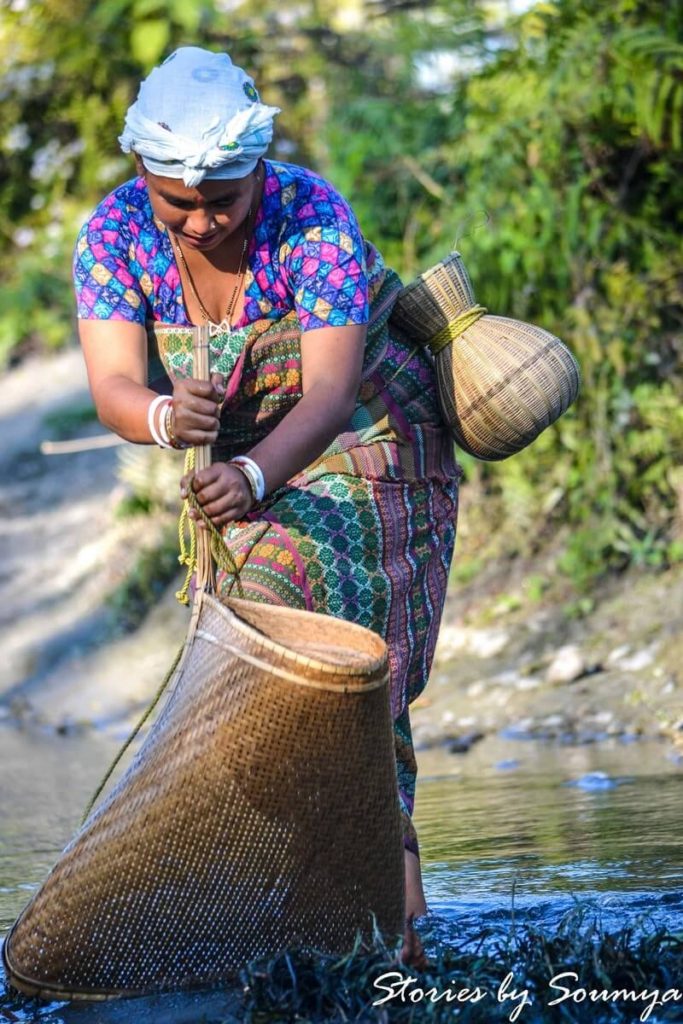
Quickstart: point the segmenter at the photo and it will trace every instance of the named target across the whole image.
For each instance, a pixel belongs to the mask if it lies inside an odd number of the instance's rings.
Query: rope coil
[[[487,308],[480,305],[475,304],[462,312],[437,333],[434,337],[429,340],[429,347],[434,355],[461,336],[471,326],[487,313]]]

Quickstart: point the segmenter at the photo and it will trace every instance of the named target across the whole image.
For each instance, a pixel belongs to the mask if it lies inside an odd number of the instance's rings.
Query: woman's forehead
[[[195,187],[186,186],[182,179],[166,177],[147,172],[146,176],[148,183],[152,185],[155,190],[162,195],[193,202],[213,201],[238,196],[246,189],[253,174],[237,179],[206,179]]]

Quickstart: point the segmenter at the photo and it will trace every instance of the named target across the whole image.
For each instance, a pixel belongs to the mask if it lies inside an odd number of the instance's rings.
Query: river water
[[[662,924],[680,930],[683,913],[683,802],[681,795],[683,764],[663,742],[610,740],[577,746],[539,741],[487,737],[464,754],[452,754],[443,748],[421,751],[416,821],[420,838],[430,914],[423,926],[428,951],[462,942],[488,924],[529,923],[551,932],[578,901],[592,908],[605,927],[617,929],[629,923],[637,930]],[[93,732],[67,736],[19,730],[0,725],[0,934],[4,934],[69,839],[94,788],[119,746],[113,738]],[[237,993],[167,996],[102,1004],[40,1004],[19,998],[7,991],[0,977],[0,1021],[40,1021],[46,1024],[117,1024],[121,1022],[177,1024],[226,1024],[239,1002]]]

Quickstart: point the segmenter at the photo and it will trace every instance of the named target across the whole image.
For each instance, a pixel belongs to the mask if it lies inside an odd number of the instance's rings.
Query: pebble
[[[566,645],[556,651],[546,671],[546,682],[552,685],[566,684],[574,681],[584,674],[586,670],[586,664],[584,656],[576,645]]]

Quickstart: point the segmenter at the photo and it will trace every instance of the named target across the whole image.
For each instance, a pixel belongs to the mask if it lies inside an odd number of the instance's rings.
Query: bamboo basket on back
[[[435,356],[439,402],[442,414],[457,444],[470,454],[487,461],[502,460],[526,447],[545,429],[562,415],[578,395],[580,380],[578,364],[564,344],[547,330],[512,319],[491,315],[475,301],[472,286],[460,254],[455,251],[401,291],[391,314],[391,323],[419,343],[429,348]]]
[[[48,999],[103,999],[218,983],[247,962],[295,946],[334,952],[350,951],[359,933],[368,939],[376,927],[390,940],[403,931],[403,851],[388,690],[387,651],[382,639],[362,627],[325,616],[236,599],[223,603],[212,596],[211,542],[207,531],[199,531],[198,579],[189,631],[156,721],[126,772],[94,809],[14,925],[2,948],[8,982],[23,993]],[[208,335],[200,328],[194,375],[208,378]],[[197,449],[197,469],[210,462],[210,448]]]

